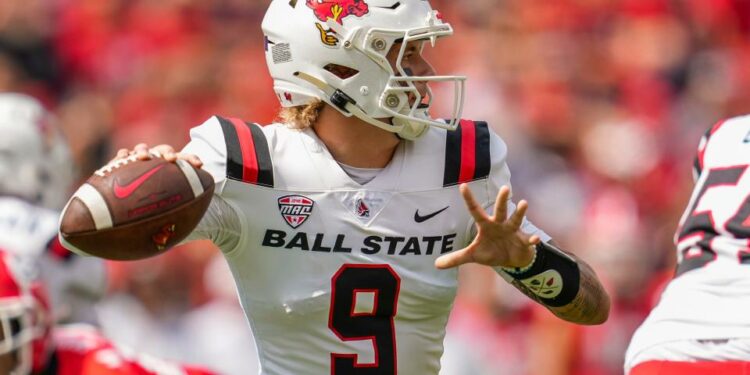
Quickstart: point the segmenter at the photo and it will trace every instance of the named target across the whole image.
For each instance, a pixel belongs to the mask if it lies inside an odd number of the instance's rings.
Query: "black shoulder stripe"
[[[273,166],[267,141],[265,135],[259,125],[248,123],[234,118],[228,119],[217,116],[223,130],[227,151],[227,168],[226,173],[228,178],[248,183],[270,187],[274,187]]]
[[[481,179],[488,177],[490,173],[491,164],[490,145],[490,131],[486,122],[479,121],[475,122],[476,128],[475,132],[476,138],[476,144],[475,148],[476,158],[476,164],[474,176],[474,180]]]
[[[693,166],[693,172],[696,179],[702,172],[702,167],[701,162],[698,156],[697,155],[694,159]]]
[[[227,152],[226,174],[228,178],[243,181],[243,163],[242,150],[240,146],[239,138],[236,130],[233,124],[228,120],[222,117],[216,116],[220,123],[223,131]]]
[[[461,125],[453,131],[447,131],[446,138],[445,161],[444,179],[443,186],[447,187],[458,183],[461,164],[461,150],[462,138]]]
[[[247,123],[247,125],[251,130],[255,151],[258,168],[257,184],[269,187],[274,187],[273,166],[272,161],[267,140],[260,126],[261,125]]]
[[[461,120],[456,130],[447,132],[446,137],[446,147],[444,176],[443,187],[485,178],[489,175],[491,167],[490,148],[490,131],[486,122],[475,122],[467,120]]]

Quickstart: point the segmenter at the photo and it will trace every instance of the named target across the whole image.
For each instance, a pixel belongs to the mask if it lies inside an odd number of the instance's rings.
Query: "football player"
[[[96,322],[93,304],[104,294],[106,287],[106,274],[103,260],[78,256],[64,249],[57,240],[57,228],[59,213],[72,187],[74,172],[73,163],[66,140],[58,128],[52,115],[35,98],[15,93],[0,93],[0,246],[17,253],[37,257],[44,271],[43,276],[51,290],[51,294],[58,320],[64,322]]]
[[[202,369],[182,366],[146,355],[141,354],[122,348],[117,348],[107,340],[92,326],[81,324],[54,327],[44,284],[38,277],[39,270],[32,257],[26,257],[0,250],[0,374],[21,375],[37,374],[52,375],[209,375],[213,373]]]
[[[694,165],[695,188],[675,234],[678,264],[675,276],[663,293],[658,304],[634,335],[626,354],[625,371],[631,375],[741,374],[750,372],[750,296],[747,292],[750,284],[750,115],[720,122],[709,129],[700,142]]]
[[[472,261],[493,267],[499,275],[563,319],[583,324],[600,324],[608,318],[609,300],[594,272],[583,261],[561,250],[542,232],[525,219],[526,201],[511,202],[506,144],[482,121],[460,120],[465,77],[437,75],[422,54],[423,48],[454,32],[426,0],[273,0],[263,20],[267,64],[283,109],[278,123],[262,127],[236,119],[215,116],[191,131],[191,141],[179,155],[168,145],[154,149],[170,161],[180,156],[214,175],[217,196],[191,238],[210,238],[221,248],[233,272],[242,304],[257,340],[262,374],[438,374],[446,323],[456,291],[456,266]],[[449,85],[450,120],[432,118],[434,98],[429,84]],[[142,143],[133,150],[119,150],[117,159],[135,153],[144,159],[149,157],[148,147]]]

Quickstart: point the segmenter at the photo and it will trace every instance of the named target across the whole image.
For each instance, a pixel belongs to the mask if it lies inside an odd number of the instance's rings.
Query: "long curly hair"
[[[304,129],[310,127],[316,122],[325,103],[319,99],[309,104],[301,106],[288,107],[282,108],[277,116],[277,119],[291,128],[296,129]]]

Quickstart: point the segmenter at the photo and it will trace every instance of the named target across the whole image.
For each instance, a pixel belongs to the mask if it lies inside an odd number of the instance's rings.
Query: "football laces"
[[[111,162],[93,173],[99,177],[103,177],[108,174],[112,173],[112,171],[130,163],[138,160],[137,155],[133,154],[125,158],[117,159]],[[154,149],[150,149],[149,153],[152,157],[161,158],[162,154],[158,151]]]

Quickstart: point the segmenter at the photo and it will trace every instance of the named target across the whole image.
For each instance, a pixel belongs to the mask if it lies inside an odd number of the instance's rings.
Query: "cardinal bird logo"
[[[357,215],[362,218],[369,218],[370,216],[370,210],[366,203],[365,203],[363,199],[357,199],[356,204],[355,202],[356,207]]]
[[[162,227],[160,231],[152,236],[152,240],[156,246],[159,251],[165,250],[167,244],[169,240],[175,233],[176,225],[172,224],[169,224]]]
[[[306,5],[313,10],[316,17],[322,22],[326,22],[330,19],[332,19],[343,26],[343,19],[352,15],[360,18],[369,12],[369,5],[363,0],[307,0]]]

